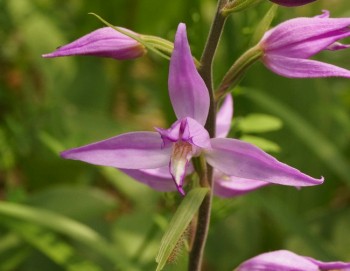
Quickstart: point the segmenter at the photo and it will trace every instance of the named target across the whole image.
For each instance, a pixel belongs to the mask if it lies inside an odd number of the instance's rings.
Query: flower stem
[[[210,137],[215,137],[216,115],[216,105],[212,80],[212,69],[214,56],[222,33],[226,19],[220,12],[228,0],[218,0],[216,13],[212,23],[209,35],[200,61],[201,65],[200,64],[199,72],[205,83],[209,91],[210,99],[210,107],[207,121],[205,127],[209,133]],[[203,253],[207,238],[210,221],[211,207],[213,193],[211,188],[210,191],[204,199],[199,209],[198,215],[197,226],[191,251],[189,257],[188,271],[200,271],[202,266]],[[203,187],[212,187],[213,177],[213,170],[211,166],[208,165],[201,167],[201,172],[199,172],[200,184]]]
[[[254,63],[260,59],[263,53],[259,45],[256,45],[248,50],[241,56],[237,60],[231,67],[225,75],[217,90],[215,94],[216,95],[215,100],[217,101],[225,96],[229,92],[229,88],[234,88],[241,80],[245,73]]]

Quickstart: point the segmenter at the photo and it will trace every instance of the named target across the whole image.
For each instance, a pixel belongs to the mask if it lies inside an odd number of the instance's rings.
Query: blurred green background
[[[216,4],[214,0],[170,1],[150,0],[72,1],[44,0],[1,0],[0,5],[0,239],[0,271],[68,270],[72,271],[129,270],[154,270],[156,265],[154,261],[162,235],[181,198],[177,193],[159,193],[133,180],[112,168],[99,167],[61,159],[57,154],[64,149],[83,145],[128,131],[141,130],[152,130],[154,126],[167,127],[175,119],[167,93],[168,62],[151,53],[141,59],[121,62],[110,59],[79,57],[44,59],[40,56],[104,25],[87,12],[95,12],[115,25],[127,27],[139,33],[155,35],[172,40],[178,23],[186,22],[193,54],[199,59]],[[205,258],[205,270],[231,270],[244,260],[259,253],[271,250],[286,249],[323,260],[350,261],[350,143],[350,80],[337,78],[325,79],[294,80],[276,76],[259,63],[251,69],[234,93],[235,113],[232,135],[256,143],[281,160],[315,177],[325,176],[324,185],[298,190],[292,187],[269,186],[245,196],[231,199],[215,198],[210,232]],[[254,29],[271,4],[267,1],[254,9],[229,17],[215,63],[215,84],[219,83],[223,75],[232,63],[248,46]],[[347,0],[324,0],[305,6],[291,9],[280,8],[273,24],[298,16],[315,16],[323,9],[329,9],[333,17],[350,17],[350,7]],[[350,49],[339,52],[322,52],[317,58],[350,69]],[[164,270],[186,270],[186,252],[182,252],[177,260],[167,266]]]

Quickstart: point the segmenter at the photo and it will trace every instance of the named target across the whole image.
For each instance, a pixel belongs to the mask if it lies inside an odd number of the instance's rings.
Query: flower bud
[[[137,41],[128,36],[117,31],[110,27],[103,27],[92,32],[66,45],[59,47],[52,53],[41,55],[45,58],[50,58],[75,55],[86,55],[112,58],[120,60],[137,58],[143,56],[146,52],[145,47]],[[129,31],[134,34],[136,34],[128,30],[124,29],[125,31]]]

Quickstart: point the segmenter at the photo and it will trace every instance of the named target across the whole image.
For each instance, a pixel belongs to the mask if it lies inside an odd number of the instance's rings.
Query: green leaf
[[[249,135],[245,135],[240,138],[240,139],[247,142],[257,146],[267,152],[275,152],[275,153],[280,151],[280,146],[275,143],[271,141],[264,138]]]
[[[283,126],[283,122],[278,118],[277,117],[265,114],[249,114],[249,115],[239,120],[238,124],[237,125],[240,130],[244,133],[260,133],[273,131],[278,130]]]
[[[28,204],[34,207],[41,207],[75,219],[82,220],[94,217],[100,217],[117,206],[116,200],[109,194],[102,190],[93,187],[73,186],[56,186],[38,192],[30,196],[26,202]]]
[[[156,271],[159,271],[163,269],[175,247],[181,237],[187,228],[193,217],[197,211],[209,189],[207,188],[195,188],[190,191],[183,200],[177,210],[169,224],[168,228],[163,237],[161,241],[160,249],[156,258],[156,261],[158,264]]]
[[[284,123],[289,126],[292,132],[298,137],[316,154],[324,161],[326,165],[340,176],[350,187],[350,169],[347,160],[334,144],[326,138],[316,129],[296,112],[290,109],[284,104],[279,101],[256,89],[247,88],[245,93],[248,98],[267,109],[272,113],[280,116]]]
[[[39,225],[63,234],[87,246],[91,250],[96,252],[110,260],[113,263],[120,269],[135,270],[131,268],[130,264],[123,256],[122,252],[118,251],[116,247],[112,247],[101,235],[89,227],[83,224],[71,219],[53,212],[37,208],[28,207],[20,204],[5,202],[0,202],[0,214],[7,217],[19,219]]]
[[[304,218],[290,208],[288,206],[283,200],[279,199],[269,196],[267,201],[265,197],[257,196],[255,202],[258,207],[263,207],[274,219],[281,227],[285,229],[288,233],[293,234],[301,238],[303,242],[315,251],[321,258],[327,259],[336,258],[333,251],[330,248],[325,242],[310,230],[310,228]]]
[[[103,271],[100,267],[93,263],[89,261],[82,259],[80,255],[76,252],[74,247],[69,244],[61,239],[58,235],[52,232],[43,230],[42,228],[35,225],[30,224],[12,220],[13,221],[9,220],[4,222],[11,230],[15,232],[20,236],[27,242],[49,258],[58,265],[62,266],[65,270],[70,271]]]
[[[30,248],[24,245],[22,241],[17,234],[12,232],[0,237],[0,270],[5,271],[17,270],[19,265],[30,255]]]

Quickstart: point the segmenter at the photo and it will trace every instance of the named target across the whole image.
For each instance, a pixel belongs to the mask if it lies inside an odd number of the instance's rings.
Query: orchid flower
[[[266,67],[278,74],[286,77],[295,78],[302,78],[325,77],[336,76],[350,78],[350,71],[336,66],[318,61],[307,59],[324,50],[339,50],[349,48],[350,46],[338,43],[339,40],[350,36],[350,18],[329,18],[329,12],[325,10],[322,15],[310,18],[298,18],[289,20],[280,24],[271,30],[267,31],[259,43],[260,48],[263,52],[262,60]]]
[[[120,60],[137,58],[143,56],[146,52],[146,48],[138,42],[130,37],[119,32],[110,27],[103,27],[92,32],[66,45],[57,48],[54,52],[42,55],[45,58],[51,58],[75,55],[86,55],[112,58]],[[132,31],[125,29],[122,30],[130,32]],[[137,33],[132,32],[133,34]]]
[[[208,90],[203,80],[200,76],[193,61],[186,33],[186,26],[180,23],[175,38],[174,49],[170,62],[168,86],[171,102],[178,120],[168,129],[155,128],[157,132],[134,132],[123,134],[98,142],[81,147],[68,150],[61,153],[62,158],[79,160],[93,164],[116,167],[124,171],[139,170],[134,173],[140,176],[145,172],[157,172],[164,175],[170,174],[177,190],[183,195],[184,179],[187,173],[192,170],[190,158],[204,155],[208,163],[225,176],[233,176],[239,178],[293,186],[308,186],[321,184],[324,178],[316,179],[302,173],[296,169],[282,163],[253,145],[239,140],[218,137],[210,139],[209,135],[204,127],[208,114],[210,100]],[[154,181],[150,186],[158,186],[161,181],[162,177]],[[160,184],[162,188],[166,189],[168,184]],[[223,134],[220,130],[217,134]]]
[[[220,197],[231,197],[243,195],[271,183],[263,181],[258,180],[241,178],[233,176],[226,175],[214,168],[214,194]],[[177,189],[173,184],[172,176],[169,172],[168,167],[162,167],[164,168],[142,170],[124,169],[122,171],[131,177],[159,191],[172,191]],[[231,122],[233,115],[233,101],[232,97],[229,93],[225,98],[223,103],[217,114],[216,121],[216,137],[225,138],[228,134],[231,126]],[[193,173],[193,168],[191,164],[186,173],[189,175]]]
[[[322,262],[309,257],[301,256],[289,251],[285,250],[280,250],[262,254],[252,258],[246,261],[239,266],[235,271],[269,271],[273,270],[284,271],[325,271],[350,271],[350,263],[340,262]]]
[[[270,1],[280,5],[289,7],[305,5],[312,2],[317,1],[315,0],[270,0]]]

